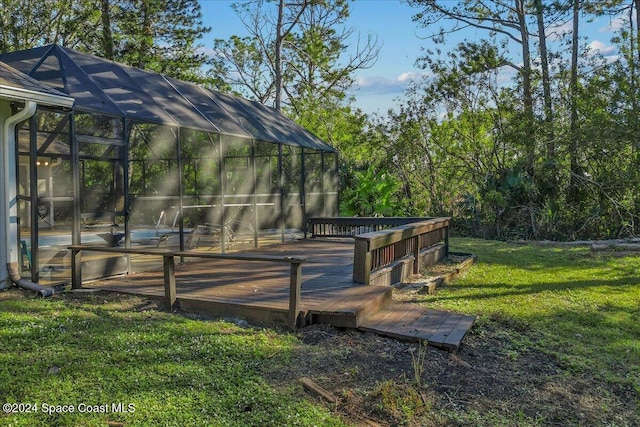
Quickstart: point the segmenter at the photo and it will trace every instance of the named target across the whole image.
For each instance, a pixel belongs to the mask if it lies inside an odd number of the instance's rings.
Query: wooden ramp
[[[359,325],[358,329],[402,340],[416,342],[422,342],[454,352],[460,345],[465,335],[475,321],[475,316],[469,316],[451,312],[429,309],[416,304],[395,302],[391,304],[370,316]]]

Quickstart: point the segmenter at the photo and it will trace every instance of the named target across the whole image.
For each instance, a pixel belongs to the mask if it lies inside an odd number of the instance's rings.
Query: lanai
[[[24,268],[35,282],[68,280],[70,273],[67,245],[102,242],[123,247],[159,246],[182,250],[198,248],[222,252],[300,236],[305,232],[306,217],[337,215],[337,154],[335,149],[300,127],[278,111],[250,101],[55,45],[1,55],[1,60],[33,78],[74,98],[76,103],[71,111],[40,109],[18,132],[20,241]],[[133,263],[145,261],[131,256],[101,257],[86,261],[84,280],[131,271]]]

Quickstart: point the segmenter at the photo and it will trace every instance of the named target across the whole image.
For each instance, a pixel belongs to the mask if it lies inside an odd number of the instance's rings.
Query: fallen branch
[[[324,389],[318,385],[312,380],[306,377],[299,379],[304,389],[309,392],[324,399],[330,403],[337,403],[338,399],[334,394]]]

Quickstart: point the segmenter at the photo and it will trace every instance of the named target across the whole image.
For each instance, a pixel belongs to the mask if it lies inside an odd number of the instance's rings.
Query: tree
[[[64,37],[65,27],[72,10],[70,0],[49,1],[27,0],[0,0],[0,53],[31,48],[43,44],[49,44],[57,41]]]
[[[570,156],[571,182],[569,190],[569,200],[571,204],[576,204],[578,200],[576,178],[579,174],[578,155],[578,110],[577,106],[578,98],[578,80],[579,26],[580,0],[572,0],[572,32],[571,51],[570,84],[570,137],[569,152]]]
[[[424,27],[431,27],[443,20],[448,20],[452,22],[452,26],[448,28],[442,28],[433,36],[433,40],[440,43],[444,41],[445,36],[449,33],[463,30],[470,27],[488,32],[492,36],[500,37],[496,44],[501,50],[499,55],[501,59],[500,66],[507,65],[516,70],[521,78],[523,117],[523,123],[520,139],[525,141],[527,169],[532,171],[535,160],[535,144],[531,136],[534,120],[534,108],[532,86],[532,78],[533,74],[530,45],[530,32],[528,27],[527,16],[530,12],[527,8],[528,4],[525,0],[493,0],[489,1],[477,0],[466,0],[462,2],[454,2],[431,0],[409,0],[409,4],[422,10],[415,15],[414,20]],[[522,65],[512,62],[505,53],[510,43],[515,43],[520,46]]]
[[[369,37],[366,42],[361,44],[353,29],[344,28],[349,12],[347,0],[305,0],[289,3],[279,0],[275,3],[262,0],[252,0],[234,4],[234,8],[242,19],[249,36],[245,37],[234,36],[227,40],[216,40],[215,50],[220,55],[212,72],[229,76],[233,88],[242,94],[265,104],[271,104],[278,109],[289,108],[295,116],[318,104],[323,108],[338,106],[345,98],[345,91],[352,83],[352,75],[356,70],[369,67],[375,62],[379,48],[374,37]],[[355,39],[357,44],[355,52],[344,60],[344,54],[350,42]]]
[[[98,4],[91,0],[51,0],[47,1],[21,0],[0,0],[0,51],[4,52],[25,49],[55,43],[149,70],[164,73],[180,79],[202,81],[200,68],[208,59],[200,51],[198,41],[210,28],[203,26],[199,3],[195,0],[99,0]]]
[[[555,159],[555,147],[553,129],[553,105],[551,91],[551,87],[547,43],[547,39],[544,15],[544,8],[542,0],[535,0],[536,17],[538,30],[538,42],[541,65],[544,105],[544,119],[547,130],[547,159]]]
[[[199,50],[198,40],[211,28],[203,26],[200,8],[197,0],[120,0],[115,12],[116,16],[115,24],[119,35],[114,41],[116,58],[133,66],[169,75],[184,80],[200,80],[200,68],[207,60],[206,55]]]

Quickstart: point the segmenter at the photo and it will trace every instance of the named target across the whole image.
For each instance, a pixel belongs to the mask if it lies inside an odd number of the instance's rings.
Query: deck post
[[[420,270],[420,235],[418,235],[414,237],[415,242],[414,253],[413,274],[418,274]]]
[[[354,282],[368,285],[370,284],[371,260],[371,253],[369,250],[369,240],[359,239],[356,236],[355,242],[355,246],[353,270],[353,278]]]
[[[300,313],[301,295],[302,260],[292,259],[290,266],[290,289],[289,312],[289,325],[290,329],[295,330],[297,326],[299,313]]]
[[[165,301],[167,305],[171,308],[174,304],[176,300],[176,290],[175,273],[174,254],[168,255],[163,255],[164,285],[165,289]]]
[[[71,264],[72,284],[72,289],[78,289],[82,288],[81,254],[80,250],[73,249],[72,252]]]

